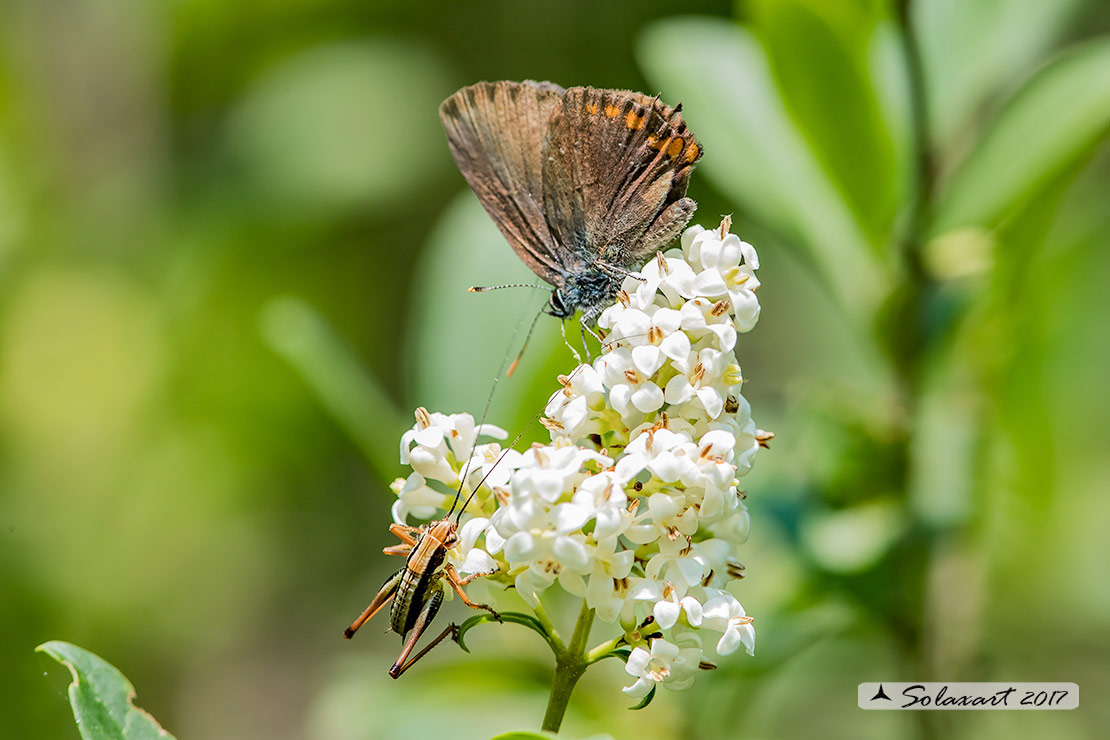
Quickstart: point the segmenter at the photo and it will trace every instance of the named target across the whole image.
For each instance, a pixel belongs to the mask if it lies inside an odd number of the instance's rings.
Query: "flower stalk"
[[[585,654],[585,646],[594,621],[594,611],[583,602],[570,643],[564,652],[556,654],[556,663],[551,690],[541,729],[545,731],[557,732],[561,726],[568,705],[575,686],[589,664]]]

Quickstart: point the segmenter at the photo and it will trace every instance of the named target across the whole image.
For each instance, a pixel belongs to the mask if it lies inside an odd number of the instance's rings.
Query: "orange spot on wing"
[[[699,146],[695,142],[691,142],[683,159],[688,163],[693,163],[697,158],[700,152]]]
[[[659,138],[653,134],[649,134],[647,137],[647,144],[652,148],[658,150],[662,148],[664,144],[660,142]]]
[[[682,150],[683,146],[683,143],[681,139],[673,139],[669,144],[667,148],[667,153],[669,157],[673,158],[677,157]]]
[[[611,104],[607,104],[604,109],[605,116],[612,118],[617,116],[620,112],[618,107]]]
[[[644,115],[636,113],[635,111],[630,110],[625,117],[627,127],[631,130],[636,130],[642,128],[644,124]]]
[[[589,114],[594,115],[598,114],[598,106],[597,102],[588,103],[586,107]]]

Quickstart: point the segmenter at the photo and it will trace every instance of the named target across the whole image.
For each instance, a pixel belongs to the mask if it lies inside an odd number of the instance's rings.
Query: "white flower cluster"
[[[716,231],[691,226],[682,237],[681,248],[662,254],[625,280],[616,302],[599,316],[603,354],[560,379],[563,386],[547,403],[545,422],[553,441],[518,453],[493,443],[475,446],[479,433],[504,437],[504,431],[490,425],[477,428],[469,415],[418,414],[418,424],[402,439],[402,461],[412,464],[414,473],[396,483],[395,519],[430,518],[448,506],[465,468],[464,497],[480,485],[472,511],[481,514],[462,525],[460,546],[452,555],[461,572],[485,572],[500,566],[499,578],[512,583],[525,602],[537,607],[541,593],[554,584],[584,599],[602,621],[620,622],[631,652],[625,667],[636,679],[624,692],[642,698],[658,683],[677,690],[690,686],[698,669],[712,666],[713,655],[728,655],[743,645],[751,654],[755,637],[750,618],[725,584],[743,575],[734,550],[747,539],[749,521],[738,479],[750,470],[755,452],[772,436],[757,429],[741,391],[742,377],[734,352],[738,332],[750,331],[759,316],[756,250],[729,232],[728,219]],[[705,630],[717,636],[711,653],[702,644]],[[452,494],[434,490],[427,481],[440,481]]]

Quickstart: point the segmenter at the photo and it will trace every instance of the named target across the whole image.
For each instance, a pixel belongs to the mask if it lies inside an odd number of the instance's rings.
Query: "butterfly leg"
[[[602,260],[597,260],[596,265],[600,268],[609,273],[620,277],[630,277],[641,283],[646,282],[646,279],[635,273],[618,266]]]
[[[573,348],[568,339],[566,333],[566,322],[565,320],[561,322],[561,328],[563,340],[565,345],[570,351],[579,365],[583,364],[582,359],[578,352]]]

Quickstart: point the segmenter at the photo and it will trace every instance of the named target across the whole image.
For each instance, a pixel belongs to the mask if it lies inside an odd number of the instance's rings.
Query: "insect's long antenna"
[[[458,502],[474,456],[473,452],[478,440],[478,431],[486,420],[498,384],[502,376],[507,375],[505,371],[510,349],[515,343],[528,314],[523,313],[517,323],[510,338],[508,347],[502,358],[488,396],[480,419],[475,429],[475,438],[462,473],[459,480],[459,484],[451,507],[444,518],[448,517],[453,513]],[[477,289],[471,288],[470,292],[481,292]],[[524,285],[521,287],[542,287],[537,285],[533,286]],[[531,327],[527,337],[531,337]],[[532,323],[533,328],[535,325],[535,318]],[[515,368],[515,360],[512,367]]]
[[[506,372],[506,377],[511,377],[522,357],[526,349],[539,318],[545,313],[545,309],[541,308],[537,313],[533,320],[520,350],[516,357],[510,365]]]
[[[481,487],[509,452],[513,450],[517,444],[527,431],[540,417],[546,411],[546,405],[539,411],[532,418],[521,430],[511,443],[504,448],[497,459],[475,487],[470,495],[459,511],[456,517],[456,525],[460,522],[462,514]],[[581,369],[582,365],[579,365],[566,379],[567,383]]]
[[[461,516],[482,486],[508,453],[513,449],[526,432],[540,417],[546,409],[542,408],[522,429],[509,445],[504,448],[497,459],[475,487],[472,492],[458,512],[456,519],[456,525],[461,521]],[[604,351],[609,351],[621,344],[621,339],[610,342],[602,341]],[[565,378],[568,383],[581,369],[584,365],[580,363],[570,375]],[[622,340],[643,336],[647,336],[650,334],[634,334],[622,337]],[[455,503],[457,503],[462,487],[462,482],[456,495]],[[447,516],[451,515],[455,508],[454,503]]]
[[[519,283],[515,284],[506,284],[490,286],[472,286],[467,289],[469,293],[480,293],[509,288],[531,288],[543,290],[549,292],[553,292],[553,289],[548,286],[537,284],[530,284]]]

